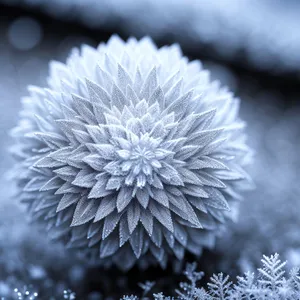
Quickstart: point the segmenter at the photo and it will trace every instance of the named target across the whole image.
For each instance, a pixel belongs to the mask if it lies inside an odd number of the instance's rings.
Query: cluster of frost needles
[[[174,290],[174,296],[165,296],[163,292],[158,292],[151,294],[155,287],[155,282],[148,281],[139,285],[143,291],[141,296],[132,295],[128,296],[123,296],[121,300],[147,300],[151,299],[158,300],[169,300],[173,299],[188,300],[300,300],[300,268],[296,267],[290,269],[288,273],[286,271],[286,261],[281,261],[279,254],[268,256],[264,255],[261,261],[261,267],[255,272],[247,272],[241,276],[237,276],[235,281],[231,281],[229,276],[222,273],[213,274],[207,284],[204,287],[199,284],[205,273],[197,270],[197,263],[187,264],[184,274],[186,281],[180,283],[178,288]],[[1,300],[40,300],[39,294],[33,289],[25,286],[23,289],[12,289],[10,294],[4,297],[0,293]],[[49,294],[50,299],[57,300],[65,299],[70,300],[78,299],[75,293],[70,290],[64,290],[61,296],[56,297]]]
[[[275,254],[268,257],[264,255],[261,261],[262,267],[258,269],[256,273],[252,272],[247,272],[242,276],[237,276],[235,283],[231,281],[229,275],[224,275],[223,273],[213,274],[206,287],[201,287],[198,283],[203,277],[205,273],[196,271],[197,266],[196,263],[188,264],[184,273],[188,282],[180,282],[180,288],[175,291],[177,295],[176,297],[165,296],[162,292],[153,294],[154,300],[169,300],[173,299],[190,300],[293,300],[300,299],[300,277],[299,268],[292,268],[287,276],[285,269],[286,262],[281,262],[279,254]],[[148,282],[140,286],[145,290],[143,296],[139,299],[148,299],[147,294],[153,286],[153,283]],[[134,295],[122,297],[125,300],[136,300],[140,298]]]
[[[158,48],[150,38],[121,40],[118,36],[112,36],[106,44],[102,43],[96,48],[83,45],[81,51],[74,49],[65,64],[51,61],[47,88],[29,87],[30,96],[22,99],[23,108],[18,125],[12,132],[16,142],[12,150],[17,162],[13,173],[19,188],[19,197],[26,205],[32,220],[44,225],[52,238],[63,240],[67,247],[79,249],[92,260],[108,265],[112,263],[125,270],[130,269],[136,262],[147,265],[156,260],[163,268],[171,256],[182,261],[186,250],[199,256],[204,248],[212,248],[217,235],[223,230],[226,222],[235,219],[243,192],[251,187],[251,180],[244,169],[251,161],[251,150],[247,145],[246,124],[239,116],[239,100],[217,81],[210,81],[209,72],[203,69],[200,61],[190,61],[183,55],[179,46],[175,45]]]

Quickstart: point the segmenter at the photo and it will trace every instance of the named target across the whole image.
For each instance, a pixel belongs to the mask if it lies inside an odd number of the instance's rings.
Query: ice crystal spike
[[[106,264],[116,263],[120,268],[129,269],[138,260],[142,259],[144,265],[156,260],[164,267],[169,256],[174,254],[181,261],[186,250],[200,256],[203,247],[212,247],[216,236],[223,227],[225,222],[235,216],[241,191],[245,190],[249,184],[249,178],[242,168],[248,163],[250,151],[246,144],[245,124],[239,117],[239,100],[217,82],[210,82],[208,72],[202,69],[200,60],[190,62],[182,54],[178,45],[157,48],[150,38],[144,38],[139,41],[132,37],[126,42],[114,35],[106,44],[100,44],[97,49],[84,45],[81,50],[74,49],[66,63],[51,62],[47,88],[29,87],[29,96],[23,99],[23,108],[18,126],[11,132],[17,141],[13,151],[18,161],[14,172],[20,188],[20,197],[26,204],[33,219],[45,224],[51,237],[60,238],[70,247],[78,248],[90,257]]]

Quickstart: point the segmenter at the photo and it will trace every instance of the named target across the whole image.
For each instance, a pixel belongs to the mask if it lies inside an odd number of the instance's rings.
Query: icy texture
[[[239,117],[239,101],[225,88],[221,88],[218,82],[210,82],[208,72],[203,70],[199,61],[188,62],[177,45],[158,49],[148,37],[138,42],[132,38],[126,43],[114,35],[107,44],[102,44],[96,49],[84,45],[81,54],[76,48],[65,64],[52,62],[50,66],[49,88],[29,87],[30,96],[23,99],[23,108],[18,126],[11,132],[17,141],[12,150],[18,160],[15,171],[20,189],[20,197],[27,206],[32,219],[44,222],[51,237],[63,239],[67,246],[82,248],[91,258],[113,262],[123,269],[129,269],[138,258],[147,253],[164,267],[169,253],[174,253],[178,260],[183,259],[185,248],[197,255],[201,254],[203,247],[211,247],[224,222],[235,217],[241,190],[249,187],[249,179],[242,167],[249,162],[250,152],[245,142],[244,123]]]
[[[177,299],[188,300],[196,299],[199,300],[283,300],[292,300],[299,299],[300,295],[300,277],[299,268],[292,268],[287,276],[285,269],[286,262],[282,262],[278,254],[269,256],[264,256],[261,261],[262,265],[255,273],[248,272],[241,276],[237,276],[236,283],[230,282],[230,277],[223,274],[224,273],[213,274],[208,283],[206,288],[199,286],[198,283],[205,273],[196,271],[197,264],[188,264],[184,273],[188,281],[180,283],[180,289],[175,291],[178,295]],[[153,294],[153,298],[157,300],[169,300],[175,298],[166,296],[162,293]],[[121,299],[129,299],[136,300],[140,298],[134,295],[130,296],[125,296]],[[141,299],[146,299],[144,294]],[[146,291],[149,293],[149,289]]]
[[[155,286],[155,282],[146,282],[139,285],[143,292],[140,297],[136,295],[124,296],[121,299],[128,300],[148,299],[163,300],[175,299],[188,300],[258,300],[297,300],[300,296],[300,269],[296,267],[291,268],[287,274],[286,269],[286,262],[281,260],[279,254],[275,254],[270,256],[264,256],[261,260],[261,267],[254,272],[246,272],[243,276],[237,276],[233,283],[229,276],[222,273],[212,275],[208,283],[202,286],[198,284],[204,276],[204,272],[197,272],[197,263],[187,264],[184,274],[187,281],[179,283],[179,288],[174,290],[175,297],[165,296],[163,292],[159,292],[153,293]],[[11,288],[8,284],[0,282],[0,295],[2,300],[18,299],[22,300],[57,299],[64,299],[73,300],[77,299],[76,294],[70,290],[65,290],[61,293],[57,295],[51,294],[44,295],[44,298],[40,297],[35,288],[25,286],[22,288]],[[87,299],[101,299],[100,295],[90,294]]]

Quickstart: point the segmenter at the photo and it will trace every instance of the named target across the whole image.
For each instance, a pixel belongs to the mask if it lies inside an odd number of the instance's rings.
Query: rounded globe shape
[[[115,35],[106,44],[100,44],[97,49],[84,45],[81,50],[74,49],[66,63],[51,62],[47,88],[29,87],[29,96],[24,98],[19,124],[12,132],[16,140],[13,152],[18,160],[15,169],[21,200],[27,205],[28,211],[33,220],[45,225],[50,237],[60,239],[69,247],[74,247],[94,260],[106,264],[117,264],[120,268],[129,269],[137,261],[147,263],[157,261],[164,267],[170,255],[182,260],[185,250],[199,256],[204,247],[212,247],[216,236],[221,232],[226,221],[235,217],[241,192],[249,186],[249,178],[242,168],[249,162],[250,151],[246,144],[245,124],[239,117],[239,100],[217,82],[211,82],[207,71],[203,70],[200,61],[190,61],[183,56],[178,45],[166,46],[158,49],[149,37],[137,41],[134,37],[125,42]]]

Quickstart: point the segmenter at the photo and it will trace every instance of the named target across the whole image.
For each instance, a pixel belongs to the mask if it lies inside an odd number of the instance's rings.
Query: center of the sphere
[[[139,145],[133,149],[132,154],[132,159],[136,160],[147,161],[155,157],[154,153],[145,146],[141,146]]]
[[[122,149],[117,151],[119,158],[120,169],[125,177],[125,183],[127,186],[131,186],[135,185],[139,188],[143,188],[147,183],[151,183],[153,179],[153,172],[162,167],[160,161],[156,152],[160,150],[157,147],[159,142],[154,140],[148,137],[147,139],[141,138],[138,143],[133,143],[130,148],[126,149]]]

